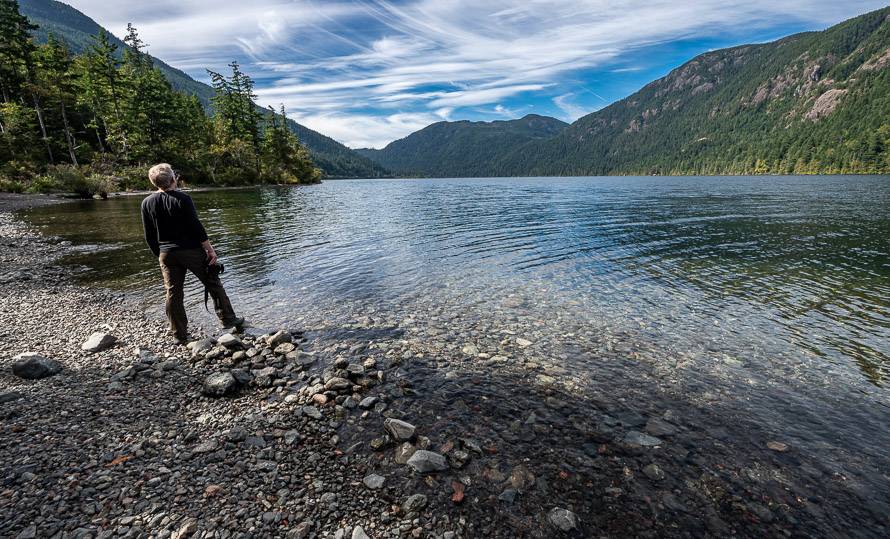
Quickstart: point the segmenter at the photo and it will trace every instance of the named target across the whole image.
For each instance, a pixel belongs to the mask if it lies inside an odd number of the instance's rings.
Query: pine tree
[[[68,110],[76,106],[75,91],[70,54],[65,44],[57,39],[54,34],[49,34],[48,43],[38,50],[37,55],[38,76],[39,86],[44,89],[47,101],[55,107],[62,121],[63,133],[71,163],[77,166],[78,162],[75,151],[77,145],[69,117]]]
[[[282,104],[279,117],[270,106],[267,118],[263,144],[263,164],[264,174],[267,180],[274,183],[313,183],[320,180],[320,171],[314,166],[307,150],[300,143],[296,135],[286,125],[286,112]]]
[[[87,90],[87,97],[91,100],[95,116],[104,127],[106,139],[111,147],[117,151],[125,160],[128,153],[127,133],[121,109],[121,95],[122,91],[119,71],[120,65],[116,55],[117,46],[109,41],[107,33],[100,31],[99,35],[94,37],[93,42],[85,56],[86,71],[81,78],[81,86]]]

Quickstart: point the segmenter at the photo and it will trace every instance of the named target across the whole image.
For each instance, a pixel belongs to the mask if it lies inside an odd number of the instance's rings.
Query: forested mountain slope
[[[83,53],[91,42],[91,37],[104,29],[91,18],[69,5],[53,0],[19,0],[21,12],[40,27],[34,32],[38,42],[46,42],[48,34],[52,33],[65,41],[73,54]],[[336,141],[291,120],[287,120],[288,127],[296,133],[302,143],[309,149],[316,164],[328,177],[378,177],[390,174],[382,167]],[[196,95],[206,108],[215,92],[210,86],[193,79],[183,72],[154,57],[154,65],[160,69],[176,90]],[[106,30],[112,43],[118,46],[119,53],[126,49],[124,43]],[[138,26],[138,21],[133,21],[134,25]]]
[[[477,176],[486,174],[493,160],[514,148],[529,142],[553,137],[567,127],[566,123],[554,118],[531,114],[517,120],[485,122],[456,121],[435,123],[404,138],[391,143],[381,150],[365,149],[358,151],[389,169],[402,175],[437,176]]]
[[[625,99],[583,117],[551,140],[529,143],[500,157],[489,173],[503,175],[688,174],[809,173],[890,173],[890,6],[844,22],[824,31],[798,34],[767,44],[742,46],[702,54]]]

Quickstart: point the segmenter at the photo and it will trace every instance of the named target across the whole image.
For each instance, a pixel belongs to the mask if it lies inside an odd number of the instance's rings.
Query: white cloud
[[[438,115],[431,113],[397,113],[386,116],[365,114],[343,114],[335,113],[310,115],[288,114],[289,117],[300,123],[334,138],[353,148],[382,148],[388,143],[427,126],[432,123],[443,120]]]
[[[151,53],[201,78],[204,67],[219,70],[236,57],[257,80],[262,104],[284,104],[312,127],[351,145],[379,147],[416,129],[423,122],[474,115],[499,115],[516,108],[519,98],[557,106],[570,119],[591,111],[591,102],[581,97],[595,90],[577,82],[581,71],[602,69],[602,76],[617,76],[638,68],[633,56],[643,47],[694,37],[728,38],[743,42],[751,33],[783,23],[803,24],[815,29],[884,5],[884,0],[749,0],[741,3],[722,0],[463,0],[409,0],[399,3],[383,0],[215,0],[158,0],[150,3],[113,0],[70,0],[71,4],[119,34],[131,20],[149,44]]]
[[[579,106],[569,101],[576,95],[572,93],[566,93],[553,98],[553,103],[565,113],[564,119],[569,122],[572,122],[581,117],[591,112],[589,108]]]

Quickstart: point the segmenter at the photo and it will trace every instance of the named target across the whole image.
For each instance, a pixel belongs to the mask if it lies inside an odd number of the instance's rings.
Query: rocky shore
[[[723,410],[686,401],[660,389],[657,373],[618,351],[600,356],[602,380],[584,384],[576,374],[542,359],[536,337],[493,327],[487,339],[461,342],[459,328],[447,347],[439,330],[365,319],[334,332],[321,327],[246,329],[242,334],[206,333],[186,347],[170,345],[163,321],[145,315],[131,296],[77,285],[59,259],[67,247],[60,239],[43,237],[9,211],[28,204],[0,202],[0,457],[0,537],[242,537],[429,538],[494,537],[887,536],[887,503],[838,476],[831,466]],[[565,328],[564,340],[573,341],[575,328]]]

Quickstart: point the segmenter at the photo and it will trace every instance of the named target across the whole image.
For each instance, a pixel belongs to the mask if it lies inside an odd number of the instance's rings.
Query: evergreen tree
[[[307,150],[300,143],[296,135],[287,127],[285,108],[282,104],[279,117],[274,110],[269,106],[263,144],[263,167],[264,173],[269,181],[279,183],[312,183],[320,180],[320,171],[313,164]]]
[[[75,151],[77,146],[68,111],[76,108],[74,76],[72,72],[72,62],[68,48],[51,33],[48,42],[37,51],[38,81],[38,87],[44,89],[46,101],[51,104],[61,118],[64,137],[71,163],[77,166],[78,162]]]

